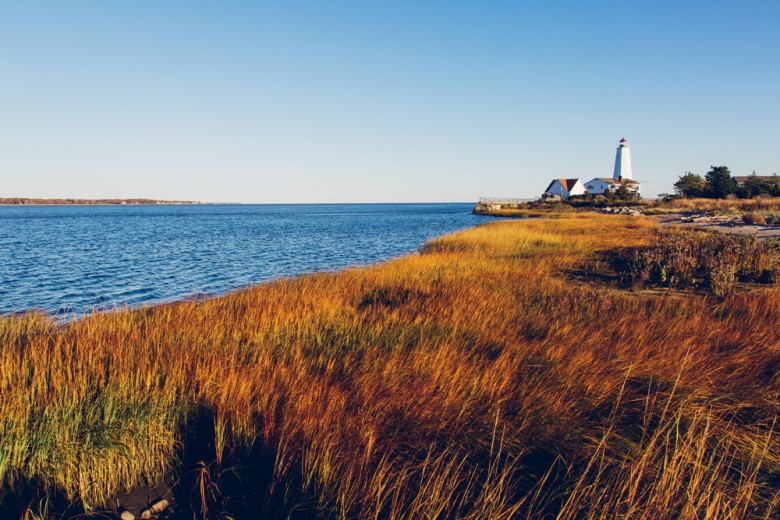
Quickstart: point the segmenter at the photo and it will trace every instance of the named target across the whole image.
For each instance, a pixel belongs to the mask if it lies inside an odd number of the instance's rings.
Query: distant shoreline
[[[172,201],[149,199],[60,199],[18,198],[0,198],[0,205],[9,206],[23,206],[27,205],[32,206],[59,205],[79,205],[83,206],[92,205],[200,205],[205,203],[197,201]]]
[[[366,202],[212,202],[190,201],[172,201],[137,199],[94,199],[34,199],[12,198],[0,198],[0,207],[5,206],[103,206],[126,205],[203,205],[207,206],[222,205],[267,206],[351,206],[374,205],[468,205],[473,203],[469,201],[463,202]]]

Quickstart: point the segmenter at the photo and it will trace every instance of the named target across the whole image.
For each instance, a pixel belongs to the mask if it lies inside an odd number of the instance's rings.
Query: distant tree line
[[[28,198],[12,197],[14,198],[0,198],[0,205],[120,205],[124,204],[135,205],[176,204],[200,204],[199,202],[187,201],[169,201],[139,198],[133,199],[50,199]]]
[[[689,171],[679,177],[674,186],[675,193],[679,196],[689,198],[725,198],[731,196],[739,198],[752,198],[760,195],[776,197],[780,197],[780,178],[775,174],[771,176],[758,176],[755,171],[740,184],[732,175],[728,167],[724,166],[711,166],[710,170],[702,177]]]

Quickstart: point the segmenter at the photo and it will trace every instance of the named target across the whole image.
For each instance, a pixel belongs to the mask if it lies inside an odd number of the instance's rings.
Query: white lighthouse
[[[616,153],[615,165],[614,170],[613,179],[617,181],[628,181],[633,180],[631,163],[630,150],[626,139],[622,138],[619,142]]]
[[[614,171],[612,178],[602,177],[595,178],[585,184],[586,191],[592,195],[600,195],[607,192],[618,193],[620,189],[625,195],[625,190],[636,196],[640,195],[641,186],[638,182],[633,180],[630,152],[627,140],[624,138],[619,141],[616,155]]]

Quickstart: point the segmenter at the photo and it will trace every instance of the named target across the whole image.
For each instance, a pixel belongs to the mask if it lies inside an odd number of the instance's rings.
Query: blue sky
[[[140,197],[246,202],[359,202],[472,201],[481,196],[528,197],[540,194],[551,178],[611,176],[617,140],[625,136],[631,144],[634,174],[648,197],[672,190],[672,182],[688,169],[703,175],[711,165],[729,165],[734,175],[780,173],[780,1],[560,2],[339,2],[150,2],[40,2],[33,0],[0,4],[0,196],[55,197]]]

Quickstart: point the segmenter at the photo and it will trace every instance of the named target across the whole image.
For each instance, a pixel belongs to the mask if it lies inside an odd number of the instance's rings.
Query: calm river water
[[[474,225],[485,218],[471,215],[472,204],[359,204],[345,205],[58,206],[0,206],[0,314],[36,309],[53,314],[65,311],[78,314],[88,309],[165,302],[203,294],[222,294],[241,287],[281,277],[371,263],[416,251],[427,239]]]

